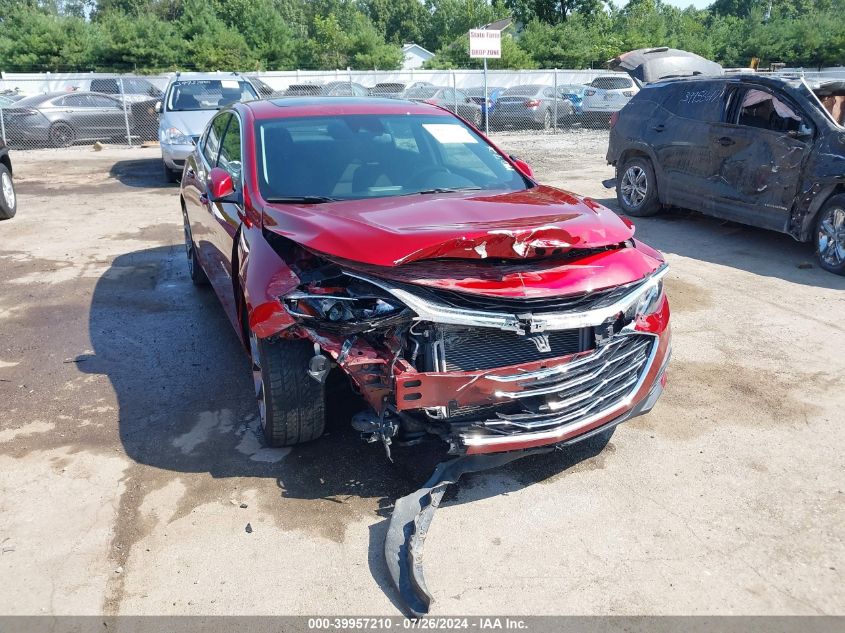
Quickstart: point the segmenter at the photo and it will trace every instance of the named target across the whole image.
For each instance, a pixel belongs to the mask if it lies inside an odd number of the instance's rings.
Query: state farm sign
[[[469,31],[469,45],[471,58],[501,58],[501,32],[492,30],[474,29]]]

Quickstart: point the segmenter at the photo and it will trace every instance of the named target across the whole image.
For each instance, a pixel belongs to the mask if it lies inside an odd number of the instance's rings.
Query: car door
[[[725,121],[712,126],[710,134],[711,146],[715,148],[718,158],[716,215],[763,228],[784,231],[791,207],[798,188],[802,167],[809,154],[814,136],[814,127],[810,119],[791,99],[781,92],[764,86],[746,85],[737,87],[729,96],[730,104],[725,113]]]
[[[231,114],[226,112],[217,115],[209,123],[200,140],[198,151],[191,155],[186,162],[183,190],[183,195],[191,224],[191,230],[197,254],[213,287],[217,290],[219,283],[220,267],[225,260],[219,252],[216,239],[217,221],[213,214],[216,208],[207,200],[207,184],[210,171],[217,163],[221,141]]]
[[[97,124],[97,132],[95,135],[103,138],[107,138],[119,136],[126,136],[126,130],[127,118],[128,116],[131,130],[131,112],[124,112],[123,104],[120,100],[104,95],[88,94],[92,115]]]
[[[86,139],[96,137],[98,128],[98,122],[95,115],[96,113],[92,104],[87,94],[70,94],[63,98],[60,105],[61,114],[61,118],[69,123],[72,127],[77,138],[80,139]]]
[[[652,148],[657,160],[661,202],[688,207],[708,213],[714,210],[718,200],[719,176],[719,153],[711,138],[712,125],[721,125],[725,104],[726,83],[722,80],[706,81],[674,82],[659,89],[662,93],[654,110],[648,118],[644,117],[642,134]]]
[[[237,322],[237,317],[232,284],[232,258],[234,239],[241,222],[242,205],[234,202],[211,202],[205,196],[201,202],[205,209],[210,252],[209,257],[214,268],[209,275],[209,279],[233,322]],[[211,166],[222,168],[230,174],[236,191],[241,192],[243,188],[242,173],[241,124],[235,113],[224,113],[213,127],[220,138],[219,147],[216,162]]]

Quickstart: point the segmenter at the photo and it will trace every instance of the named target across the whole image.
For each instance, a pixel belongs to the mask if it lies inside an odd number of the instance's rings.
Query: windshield
[[[630,79],[621,77],[598,77],[591,82],[590,86],[595,88],[607,90],[631,88],[634,85]]]
[[[517,86],[505,90],[502,96],[533,96],[539,92],[543,86],[529,85],[527,86]]]
[[[286,118],[256,122],[256,145],[259,187],[265,200],[293,201],[301,197],[345,200],[399,196],[446,190],[469,190],[512,191],[525,189],[529,184],[501,155],[470,128],[453,117],[433,115],[349,115],[345,116]]]
[[[213,80],[189,80],[177,81],[172,84],[167,101],[167,111],[185,111],[218,110],[225,106],[238,101],[246,101],[259,98],[252,87],[248,82],[233,79],[217,79]]]

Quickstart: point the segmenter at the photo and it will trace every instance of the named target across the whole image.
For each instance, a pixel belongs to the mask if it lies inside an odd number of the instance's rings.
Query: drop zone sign
[[[474,29],[469,31],[469,45],[471,58],[501,58],[501,32],[493,30]]]

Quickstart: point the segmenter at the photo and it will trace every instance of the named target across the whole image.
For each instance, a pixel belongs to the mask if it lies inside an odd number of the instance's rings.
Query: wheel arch
[[[637,144],[633,146],[626,147],[619,155],[619,157],[615,164],[617,179],[621,177],[621,171],[627,161],[633,158],[643,158],[649,161],[655,176],[658,199],[663,204],[663,173],[652,149],[650,146]]]
[[[3,152],[0,156],[0,164],[4,165],[7,169],[9,171],[10,175],[14,175],[11,160],[9,157],[8,152]]]
[[[815,225],[818,214],[825,205],[834,195],[845,194],[845,181],[827,184],[818,191],[809,205],[806,212],[801,220],[797,231],[792,230],[788,232],[801,242],[808,242],[812,240]]]

